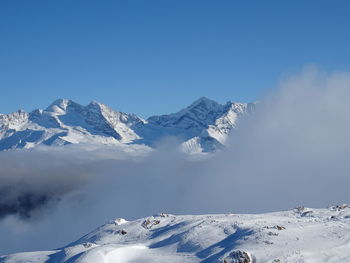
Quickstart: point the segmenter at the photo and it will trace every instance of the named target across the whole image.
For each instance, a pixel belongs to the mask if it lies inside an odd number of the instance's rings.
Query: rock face
[[[230,131],[235,128],[239,119],[246,114],[254,110],[255,103],[240,103],[228,102],[224,105],[204,97],[199,99],[186,108],[176,113],[167,115],[153,116],[145,120],[135,115],[116,111],[105,105],[97,102],[92,102],[85,107],[71,100],[63,99],[56,100],[44,110],[38,109],[28,113],[21,110],[10,114],[0,114],[0,151],[5,150],[23,148],[32,148],[39,145],[58,146],[81,143],[103,145],[137,144],[152,148],[162,139],[168,137],[175,137],[182,142],[182,148],[185,152],[194,153],[214,151],[224,145]]]
[[[224,258],[222,262],[225,263],[248,263],[252,262],[248,254],[248,253],[245,252],[240,250],[235,250],[237,251],[232,251],[228,256]]]

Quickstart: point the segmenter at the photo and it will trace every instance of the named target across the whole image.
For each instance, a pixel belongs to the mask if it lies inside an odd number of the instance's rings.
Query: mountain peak
[[[220,112],[222,111],[223,105],[222,105],[217,102],[206,97],[201,97],[195,101],[189,106],[185,109],[184,108],[184,112],[190,111],[191,112],[199,112],[197,111],[204,112],[212,112],[210,111]]]
[[[94,100],[90,102],[86,107],[89,111],[98,112],[103,113],[101,112],[112,111],[116,111],[112,109],[108,106],[100,102]]]
[[[103,104],[95,100],[93,100],[88,104],[91,105],[100,105]]]
[[[27,112],[23,109],[19,109],[18,111],[17,109],[17,113],[22,114],[26,113]]]
[[[194,107],[200,104],[211,105],[216,105],[220,104],[215,101],[204,96],[201,97],[193,102],[189,107]]]
[[[47,107],[46,111],[51,111],[55,112],[60,111],[66,111],[67,107],[71,104],[74,103],[73,101],[68,99],[63,98],[59,98],[61,99],[58,99],[53,102]]]

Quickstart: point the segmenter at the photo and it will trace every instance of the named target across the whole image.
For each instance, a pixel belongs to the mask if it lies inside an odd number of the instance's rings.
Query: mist
[[[19,150],[0,153],[0,197],[0,254],[22,251],[50,249],[65,245],[109,220],[120,217],[130,220],[162,212],[179,214],[228,213],[256,213],[290,209],[298,205],[313,207],[325,207],[333,204],[350,202],[347,190],[350,182],[348,157],[350,153],[350,118],[350,73],[327,73],[311,68],[281,81],[274,91],[260,99],[255,113],[241,120],[237,129],[233,132],[225,149],[214,154],[199,156],[190,156],[179,151],[176,139],[172,138],[165,140],[154,150],[146,152],[131,152],[121,148],[94,148],[76,145],[59,148],[40,148],[33,150]]]

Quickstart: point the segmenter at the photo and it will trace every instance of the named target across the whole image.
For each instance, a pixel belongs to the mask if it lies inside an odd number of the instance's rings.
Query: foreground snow
[[[224,215],[191,215],[179,216],[162,214],[129,222],[123,219],[117,219],[104,225],[87,235],[63,248],[50,251],[20,253],[0,257],[0,262],[69,262],[92,263],[163,262],[200,262],[204,263],[215,262],[339,262],[350,262],[350,208],[346,205],[331,207],[327,209],[310,209],[301,207],[292,210],[274,213],[251,215],[228,214]]]

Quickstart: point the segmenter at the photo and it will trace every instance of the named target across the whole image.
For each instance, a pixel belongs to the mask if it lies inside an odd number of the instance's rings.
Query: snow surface
[[[172,263],[179,262],[200,262],[204,263],[217,262],[269,262],[350,262],[350,209],[348,205],[340,205],[324,209],[314,209],[299,207],[288,211],[260,214],[192,215],[177,216],[163,213],[150,217],[128,222],[120,218],[111,221],[76,241],[62,248],[54,250],[22,253],[7,255],[0,257],[0,262],[8,263],[23,262],[66,262],[95,263],[168,262]],[[247,255],[250,261],[239,261],[233,257],[228,257],[234,255]]]
[[[135,115],[116,111],[105,105],[94,101],[85,106],[66,99],[59,99],[55,101],[44,110],[38,109],[28,113],[22,110],[9,114],[0,114],[0,150],[32,148],[42,145],[63,146],[69,144],[122,145],[142,145],[146,148],[153,147],[162,139],[171,136],[177,137],[182,143],[181,148],[186,152],[193,153],[214,151],[224,144],[231,129],[235,128],[240,117],[253,110],[254,104],[228,102],[223,105],[204,97],[196,101],[188,107],[176,113],[167,115],[153,116],[145,120]]]

